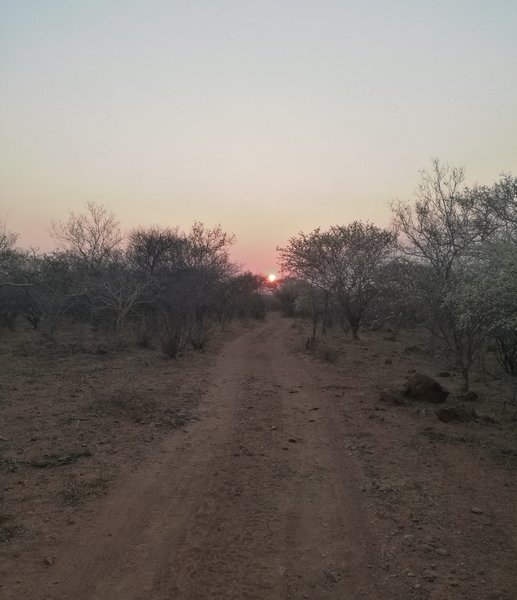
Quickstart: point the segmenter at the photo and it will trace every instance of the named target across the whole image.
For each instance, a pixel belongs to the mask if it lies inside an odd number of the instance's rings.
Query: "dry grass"
[[[90,480],[81,480],[75,477],[71,477],[63,488],[57,494],[58,499],[61,504],[71,506],[75,506],[83,503],[92,496],[96,496],[105,492],[108,487],[110,479],[105,476],[100,476]]]
[[[411,478],[395,476],[369,480],[365,490],[368,494],[376,497],[387,503],[402,503],[411,509],[418,510],[424,507],[434,507],[438,499],[438,495],[430,490],[427,486]]]
[[[15,331],[2,331],[0,338],[0,477],[2,481],[0,501],[0,542],[9,543],[9,554],[22,552],[31,544],[55,535],[64,527],[71,511],[81,513],[85,504],[106,491],[112,482],[144,459],[171,430],[183,427],[196,418],[196,407],[205,390],[207,372],[213,358],[211,351],[204,355],[190,352],[173,363],[164,360],[160,348],[141,348],[138,339],[120,339],[77,324],[59,332],[53,340],[27,327],[20,321]],[[211,347],[221,344],[221,336],[211,341]],[[230,327],[224,339],[236,334]],[[29,540],[25,534],[28,530],[36,532]]]
[[[12,516],[0,513],[0,544],[5,544],[10,542],[17,537],[25,534],[27,530],[24,526],[14,520]]]
[[[109,390],[96,390],[93,392],[94,396],[91,406],[95,412],[102,415],[125,416],[132,419],[137,420],[154,413],[157,409],[157,401],[149,394],[145,395],[135,384],[135,377],[132,378],[116,386]]]

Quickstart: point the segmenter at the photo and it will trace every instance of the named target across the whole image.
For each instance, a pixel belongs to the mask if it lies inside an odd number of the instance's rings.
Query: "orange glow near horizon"
[[[274,274],[272,273],[268,275],[268,281],[271,283],[275,282],[277,278],[278,277]]]
[[[517,78],[507,76],[517,49],[514,24],[517,19],[517,2],[478,3],[470,11],[441,2],[401,3],[395,19],[391,2],[377,2],[375,12],[367,2],[151,2],[105,2],[29,2],[5,2],[0,5],[2,107],[0,113],[0,223],[19,235],[20,247],[52,251],[56,245],[48,233],[52,221],[67,220],[69,211],[81,215],[88,201],[98,202],[114,213],[124,232],[157,224],[187,232],[195,220],[237,236],[230,257],[241,270],[260,274],[271,287],[283,280],[275,247],[285,247],[292,235],[360,220],[384,227],[391,225],[391,202],[413,200],[420,170],[428,168],[431,155],[466,169],[468,182],[491,185],[501,173],[515,172],[517,125]],[[480,64],[489,76],[490,85],[480,85]],[[277,273],[274,283],[267,276]]]

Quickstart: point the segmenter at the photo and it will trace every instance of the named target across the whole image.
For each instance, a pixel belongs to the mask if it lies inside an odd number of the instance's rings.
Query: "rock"
[[[422,353],[422,349],[418,346],[414,345],[413,346],[409,346],[405,348],[404,349],[404,353],[408,354],[413,353]]]
[[[436,548],[436,553],[441,556],[448,556],[448,550],[442,547],[438,547],[440,548]]]
[[[483,514],[483,510],[481,508],[474,506],[472,507],[471,508],[471,512],[475,514]]]
[[[371,420],[375,420],[379,422],[383,423],[385,422],[385,418],[382,416],[375,414],[371,414],[367,417]]]
[[[449,394],[448,390],[444,388],[434,379],[424,374],[416,372],[410,376],[403,388],[402,393],[407,397],[413,400],[423,401],[436,404],[444,402]]]
[[[331,571],[326,571],[325,574],[327,578],[331,583],[335,584],[339,583],[340,580],[342,576],[341,572],[338,570],[333,570]]]
[[[474,402],[478,400],[478,395],[476,392],[472,391],[468,391],[468,392],[459,393],[457,396],[460,401],[463,402]]]
[[[436,411],[436,415],[439,420],[446,423],[453,422],[469,422],[477,419],[477,415],[474,409],[462,403],[463,404],[459,404],[441,408]]]
[[[497,418],[496,420],[493,416],[486,414],[484,415],[479,416],[479,421],[486,424],[493,424],[497,423]]]
[[[425,408],[418,407],[414,409],[413,414],[418,417],[424,417],[428,415],[428,410],[429,409]]]
[[[400,393],[396,392],[396,391],[389,388],[385,388],[380,392],[379,399],[382,402],[392,405],[406,405],[407,403]]]
[[[48,556],[44,558],[44,564],[48,566],[52,566],[54,563],[54,557],[52,556]]]

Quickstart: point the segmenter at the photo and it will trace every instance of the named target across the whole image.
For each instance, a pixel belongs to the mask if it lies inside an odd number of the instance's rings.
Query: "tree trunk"
[[[328,320],[329,320],[328,316],[329,300],[329,294],[327,293],[325,294],[324,307],[321,331],[323,336],[325,336],[327,332],[328,324],[329,326]]]
[[[463,367],[462,370],[462,384],[460,390],[461,393],[465,393],[469,391],[470,383],[470,368],[468,367]]]
[[[349,323],[351,331],[352,339],[355,341],[359,340],[358,333],[360,327],[361,319],[360,317],[356,315],[351,315],[350,313],[347,315],[347,319]]]
[[[312,333],[310,343],[312,348],[314,348],[316,343],[317,328],[318,322],[318,318],[317,314],[313,316],[312,331]]]

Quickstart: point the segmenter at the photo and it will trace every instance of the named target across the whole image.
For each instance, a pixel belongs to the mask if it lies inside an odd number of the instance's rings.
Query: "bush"
[[[189,333],[183,320],[179,318],[177,319],[169,317],[163,319],[162,330],[159,337],[161,350],[167,357],[172,359],[177,357],[186,347],[189,341]]]
[[[248,302],[247,311],[250,317],[257,320],[264,320],[266,316],[266,303],[263,296],[257,293],[250,297]]]
[[[326,345],[317,345],[315,352],[316,357],[325,362],[333,364],[337,362],[339,358],[340,354],[339,350]]]
[[[513,332],[506,332],[508,333],[498,335],[495,339],[496,344],[495,353],[498,361],[506,372],[507,373],[513,376],[517,376],[517,335]]]
[[[148,349],[152,347],[152,341],[155,333],[150,325],[146,320],[141,320],[135,327],[135,333],[136,343],[139,347]]]

